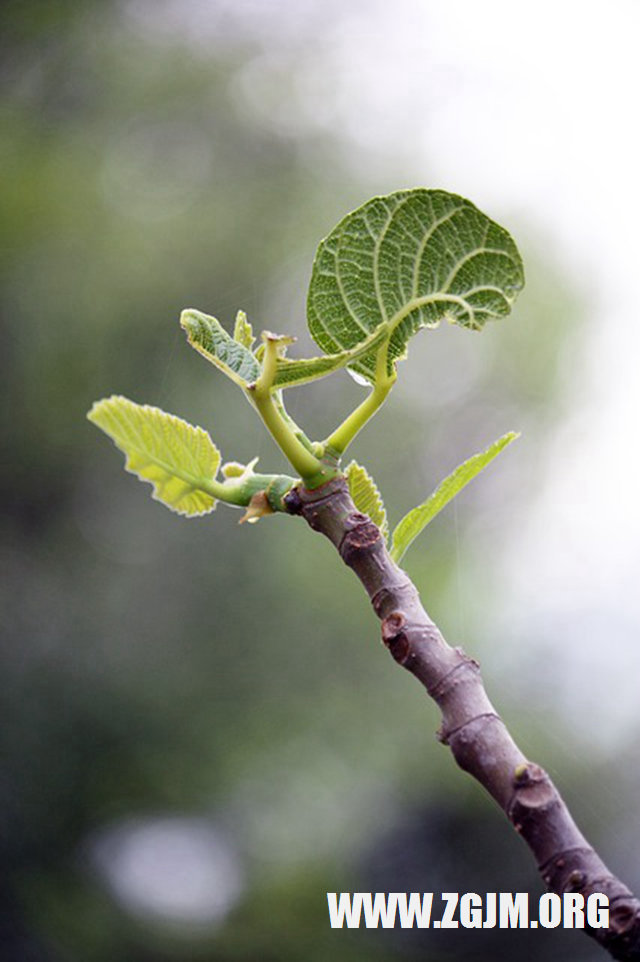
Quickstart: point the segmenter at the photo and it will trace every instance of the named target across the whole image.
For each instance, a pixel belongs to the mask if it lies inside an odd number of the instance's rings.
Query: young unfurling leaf
[[[365,468],[352,460],[345,471],[350,493],[356,507],[361,513],[367,515],[380,529],[385,544],[388,536],[388,524],[385,506],[376,484]]]
[[[220,464],[220,453],[206,431],[160,409],[146,405],[139,405],[121,396],[113,396],[94,403],[87,417],[107,434],[126,455],[126,469],[154,486],[153,497],[178,513],[189,516],[206,514],[215,509],[216,500],[212,493],[212,485]]]
[[[250,351],[255,341],[252,326],[248,320],[245,312],[240,310],[237,312],[234,329],[234,340],[239,343]]]
[[[236,321],[236,329],[239,339],[232,338],[216,318],[193,309],[187,309],[182,312],[180,322],[187,335],[189,343],[202,355],[221,370],[238,385],[244,388],[256,381],[260,373],[260,364],[246,345],[248,340],[247,329]]]
[[[442,481],[426,501],[408,513],[398,524],[393,533],[390,554],[395,562],[399,563],[409,546],[433,518],[478,474],[509,444],[518,437],[518,433],[510,432],[491,444],[485,451],[473,456],[457,467],[447,478]]]

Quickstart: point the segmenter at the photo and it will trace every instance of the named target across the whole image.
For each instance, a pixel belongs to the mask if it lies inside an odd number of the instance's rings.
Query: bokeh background
[[[489,692],[527,754],[552,772],[582,827],[616,873],[638,889],[639,675],[638,347],[638,4],[632,0],[550,2],[377,0],[129,0],[76,3],[5,0],[0,13],[2,241],[2,642],[0,812],[0,955],[8,962],[114,962],[457,959],[596,960],[602,954],[579,933],[330,931],[326,891],[543,891],[528,852],[484,795],[436,741],[437,711],[379,644],[379,627],[354,577],[302,522],[279,517],[239,528],[234,510],[187,522],[150,500],[149,489],[123,472],[121,455],[84,419],[93,399],[115,392],[162,407],[207,428],[227,459],[261,458],[262,471],[283,469],[280,456],[237,391],[186,346],[176,321],[182,307],[199,307],[229,324],[240,307],[257,326],[297,335],[301,353],[312,349],[304,324],[305,291],[315,246],[344,214],[376,193],[420,185],[462,192],[513,232],[523,253],[529,282],[511,318],[478,334],[448,328],[416,337],[390,402],[353,449],[375,475],[394,522],[459,462],[511,428],[523,436],[432,525],[405,561],[447,637],[480,659]],[[342,373],[289,396],[292,413],[317,438],[357,402],[362,390]]]

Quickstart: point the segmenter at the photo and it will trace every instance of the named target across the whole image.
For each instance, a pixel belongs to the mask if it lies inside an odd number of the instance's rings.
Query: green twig
[[[394,366],[391,375],[387,369],[387,361],[389,340],[385,339],[378,350],[376,357],[376,373],[374,386],[370,394],[339,426],[324,442],[324,446],[341,457],[355,437],[385,401],[396,380],[396,371]]]
[[[285,418],[274,401],[273,392],[273,384],[276,372],[276,364],[278,356],[278,343],[280,339],[265,333],[264,338],[265,347],[262,371],[257,381],[248,388],[250,396],[268,430],[293,467],[305,482],[313,482],[320,475],[324,474],[323,466],[319,459],[312,454],[299,439],[292,429],[290,419]]]

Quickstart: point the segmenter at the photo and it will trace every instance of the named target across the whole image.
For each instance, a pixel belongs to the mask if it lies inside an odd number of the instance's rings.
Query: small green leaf
[[[428,523],[478,474],[510,443],[518,437],[518,433],[510,432],[495,442],[483,452],[476,454],[457,467],[447,478],[442,481],[426,501],[408,513],[398,524],[393,533],[390,554],[395,563],[399,563],[407,549]]]
[[[386,544],[388,534],[388,524],[386,512],[381,495],[374,481],[365,468],[352,460],[345,471],[350,493],[356,507],[362,514],[366,514],[379,529]]]
[[[387,370],[390,375],[393,363],[406,357],[408,339],[422,327],[435,327],[444,319],[471,329],[481,329],[488,319],[506,316],[525,281],[520,256],[510,235],[467,200],[441,190],[416,189],[375,198],[345,217],[319,246],[314,262],[307,301],[307,315],[310,332],[321,349],[330,355],[355,348],[377,331],[389,338]],[[374,383],[376,351],[371,349],[348,366],[357,373]]]
[[[248,321],[245,311],[238,310],[236,317],[234,331],[234,340],[250,351],[255,341],[252,326]]]
[[[126,469],[154,486],[153,497],[178,513],[191,516],[205,514],[215,509],[216,502],[211,490],[220,462],[220,454],[207,432],[157,408],[146,405],[139,405],[121,396],[113,396],[95,403],[87,415],[88,419],[106,433],[126,456]]]
[[[255,357],[246,346],[230,336],[217,319],[194,309],[187,309],[181,313],[180,324],[187,334],[188,342],[208,360],[220,369],[237,384],[243,388],[256,381],[260,373],[260,366]]]

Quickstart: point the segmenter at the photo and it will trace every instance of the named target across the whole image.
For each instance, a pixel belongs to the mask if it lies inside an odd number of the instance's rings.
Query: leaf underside
[[[352,460],[345,470],[345,474],[351,496],[358,511],[368,516],[375,525],[380,529],[385,544],[388,536],[388,524],[386,512],[382,498],[376,484],[365,468]]]
[[[473,456],[461,464],[446,478],[438,486],[425,502],[408,512],[397,525],[393,533],[390,554],[395,562],[399,563],[406,551],[415,539],[432,519],[475,477],[508,445],[520,435],[514,432],[510,432],[491,444],[485,451]]]
[[[121,396],[112,396],[95,403],[86,417],[106,433],[126,456],[125,468],[153,486],[153,497],[180,514],[191,516],[209,513],[216,507],[216,499],[206,490],[216,475],[220,464],[220,454],[207,432],[159,409],[148,405],[139,405]]]
[[[352,351],[377,333],[390,339],[387,365],[390,374],[393,362],[405,358],[409,338],[422,327],[435,327],[444,319],[477,331],[489,320],[507,315],[525,280],[521,260],[511,236],[463,197],[440,190],[417,189],[375,198],[345,217],[318,248],[313,267],[307,303],[308,327],[317,344],[328,354]],[[376,339],[373,346],[348,364],[351,369],[373,382],[375,374]]]

